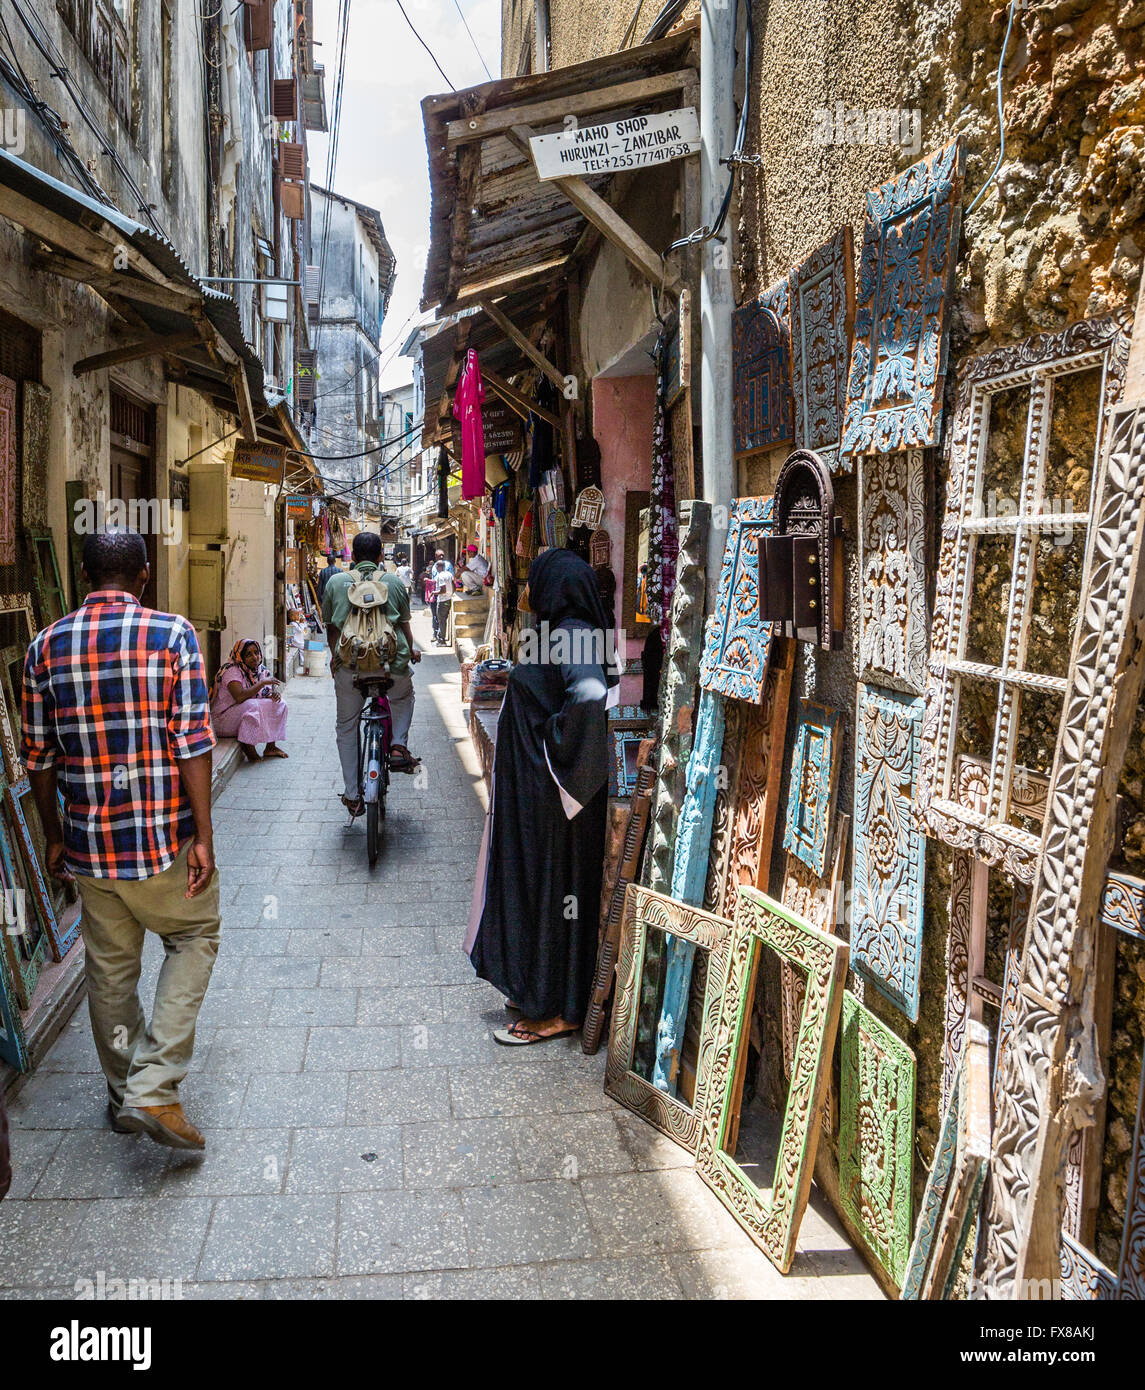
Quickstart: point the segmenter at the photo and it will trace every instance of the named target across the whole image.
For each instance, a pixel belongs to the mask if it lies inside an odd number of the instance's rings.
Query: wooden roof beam
[[[694,77],[694,69],[683,70],[639,79],[528,104],[504,107],[449,122],[446,129],[447,149],[504,134],[516,125],[538,125],[561,120],[570,113],[579,117],[634,106],[683,89],[690,78]]]
[[[482,379],[498,395],[524,418],[531,412],[557,429],[561,428],[560,418],[528,398],[509,383],[494,372],[482,367]]]
[[[678,296],[683,287],[679,274],[632,229],[606,200],[589,187],[581,177],[569,177],[545,180],[558,188],[573,204],[644,276],[658,290],[667,290]],[[509,137],[531,159],[529,141],[536,132],[524,125],[514,127]]]
[[[199,335],[194,333],[179,335],[152,335],[138,342],[77,360],[73,366],[73,375],[78,376],[114,365],[150,356],[171,353],[200,343]]]
[[[185,314],[192,294],[120,273],[109,273],[73,257],[51,253],[41,253],[33,256],[33,263],[40,269],[80,283],[85,283],[102,296],[110,295],[135,302],[143,303]]]
[[[560,391],[564,390],[566,384],[565,377],[516,325],[489,299],[480,300],[480,306],[483,311],[520,350]]]

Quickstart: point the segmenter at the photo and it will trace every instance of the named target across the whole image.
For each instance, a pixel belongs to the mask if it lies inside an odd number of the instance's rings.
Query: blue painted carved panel
[[[788,281],[784,278],[754,301],[735,311],[732,318],[733,410],[734,449],[737,455],[790,443],[795,436]]]
[[[918,1017],[923,921],[925,837],[913,813],[920,753],[920,740],[925,698],[859,685],[855,763],[852,964],[914,1022]]]
[[[841,455],[881,453],[936,444],[939,440],[948,333],[947,306],[958,249],[964,152],[961,139],[957,139],[868,195]]]
[[[825,874],[827,850],[835,801],[842,740],[842,722],[839,712],[805,698],[801,703],[789,787],[789,795],[783,847],[801,860],[822,878]]]
[[[791,275],[792,386],[794,398],[796,447],[818,453],[829,469],[851,471],[851,456],[840,458],[851,334],[854,313],[853,242],[850,225],[844,225],[832,239],[809,256]]]
[[[706,630],[705,648],[700,667],[701,688],[757,705],[762,696],[772,624],[760,620],[758,588],[759,538],[772,533],[774,525],[773,498],[765,497],[735,499],[731,507],[728,533],[715,608]]]

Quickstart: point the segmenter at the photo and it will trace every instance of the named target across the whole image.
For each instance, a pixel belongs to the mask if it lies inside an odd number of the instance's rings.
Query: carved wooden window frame
[[[853,235],[850,225],[844,225],[830,240],[818,248],[790,274],[792,380],[795,410],[795,440],[799,447],[817,452],[831,471],[850,471],[852,459],[840,457],[854,311],[854,262]]]
[[[732,312],[733,446],[737,459],[793,442],[795,429],[788,282],[786,276],[752,302]]]
[[[990,1156],[991,1129],[988,1031],[982,1023],[970,1021],[954,1085],[943,1112],[938,1139],[903,1280],[901,1296],[902,1300],[945,1299],[950,1295],[975,1224]]]
[[[965,848],[990,865],[1000,863],[1011,876],[1031,883],[1036,869],[1041,836],[1009,821],[1015,779],[1019,787],[1040,774],[1015,765],[1021,690],[1066,694],[1067,678],[1025,670],[1026,643],[1034,590],[1033,551],[1038,536],[1058,530],[1065,524],[1087,528],[1087,551],[1092,542],[1092,502],[1110,410],[1120,393],[1129,341],[1116,320],[1109,318],[1079,322],[1060,333],[1040,335],[1016,345],[981,354],[967,362],[960,377],[950,448],[950,472],[936,595],[919,784],[919,808],[928,833],[955,848]],[[1089,509],[1069,515],[1043,510],[1044,461],[1049,442],[1054,381],[1097,367],[1103,372]],[[965,661],[977,537],[1014,535],[1014,559],[1001,667]],[[1022,463],[1020,510],[1016,515],[985,516],[981,497],[992,397],[1015,387],[1028,387],[1030,395]],[[985,797],[959,801],[959,766],[955,749],[962,681],[991,682],[997,689],[994,732]]]
[[[804,699],[800,701],[799,718],[791,769],[783,848],[802,860],[821,878],[825,872],[828,845],[834,811],[842,746],[842,721],[839,712],[816,701]],[[805,823],[804,789],[810,765],[818,752],[817,769],[813,769],[815,777],[815,800],[810,824]]]
[[[918,1018],[922,963],[926,842],[914,816],[914,795],[917,783],[924,700],[860,683],[858,687],[855,739],[852,924],[852,965],[913,1022]]]
[[[913,1231],[912,1166],[915,1130],[916,1056],[900,1037],[847,991],[843,996],[840,1059],[839,1195],[841,1206],[867,1247],[896,1285],[902,1285]]]
[[[25,1010],[29,1007],[41,973],[51,957],[51,941],[37,878],[39,868],[29,861],[30,841],[26,842],[26,831],[18,804],[11,796],[11,789],[5,785],[0,816],[0,874],[3,880],[2,887],[22,894],[25,925],[26,955],[21,955],[20,942],[15,931],[5,925],[3,932],[3,942],[17,1006]]]
[[[729,526],[715,606],[707,626],[700,670],[700,686],[706,691],[756,704],[761,699],[772,632],[771,624],[760,621],[758,591],[758,539],[771,534],[774,524],[774,502],[772,497],[737,498],[730,507]]]
[[[842,459],[854,453],[882,453],[937,444],[940,435],[948,340],[947,308],[958,258],[964,150],[960,136],[868,194],[841,451]],[[905,404],[897,387],[912,375],[914,390]],[[904,268],[909,260],[916,274]]]
[[[858,467],[859,489],[859,662],[861,678],[879,684],[889,684],[916,694],[925,691],[929,640],[927,543],[928,537],[928,484],[923,449],[860,457]]]
[[[733,924],[724,919],[632,883],[626,893],[616,997],[611,1024],[604,1086],[605,1092],[693,1154],[696,1150],[710,1067],[704,1058],[714,1043]],[[649,928],[691,943],[709,954],[695,1095],[691,1107],[677,1096],[661,1090],[632,1069]]]
[[[809,1196],[834,1043],[837,1034],[848,955],[846,943],[814,927],[756,889],[740,887],[715,1042],[711,1049],[696,1161],[697,1172],[782,1274],[790,1271],[800,1223]],[[723,1147],[737,1110],[741,1054],[748,1044],[758,958],[765,945],[796,968],[805,971],[807,979],[797,1045],[770,1198],[765,1199]]]

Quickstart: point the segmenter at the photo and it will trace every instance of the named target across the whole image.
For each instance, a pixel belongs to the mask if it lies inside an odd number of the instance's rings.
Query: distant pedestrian
[[[192,1056],[197,1018],[220,944],[219,883],[214,861],[210,795],[213,744],[203,660],[193,626],[182,616],[150,610],[139,601],[150,575],[146,543],[137,532],[119,528],[85,537],[82,572],[92,591],[80,607],[44,629],[31,644],[24,662],[22,714],[23,752],[45,837],[47,868],[56,879],[76,879],[82,899],[88,1002],[96,1050],[108,1085],[110,1125],[119,1132],[143,1132],[160,1145],[202,1151],[205,1137],[185,1116],[177,1094]],[[143,942],[148,929],[162,938],[165,954],[148,1026],[137,992]],[[63,795],[62,825],[56,787]]]
[[[317,585],[317,591],[319,602],[322,600],[327,583],[335,575],[343,572],[336,562],[333,553],[328,553],[325,558],[329,562],[319,575]]]
[[[397,567],[396,573],[406,587],[407,591],[412,595],[413,583],[413,573],[412,569],[407,560]]]
[[[437,559],[434,564],[430,577],[433,595],[430,605],[434,641],[440,644],[445,641],[445,634],[452,598],[454,581],[452,570],[443,559]]]

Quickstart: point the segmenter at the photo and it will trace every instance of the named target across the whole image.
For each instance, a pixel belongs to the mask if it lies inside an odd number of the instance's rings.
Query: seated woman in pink
[[[288,754],[276,744],[284,736],[288,709],[282,698],[280,686],[263,662],[260,645],[253,639],[243,639],[235,644],[228,659],[216,675],[211,690],[212,723],[216,734],[237,737],[242,754],[250,761],[260,760],[255,744],[266,742],[263,757],[287,758]]]

